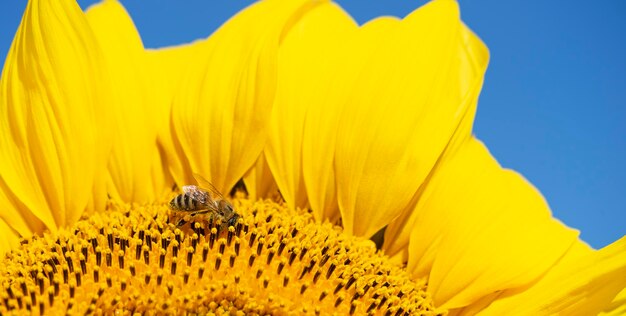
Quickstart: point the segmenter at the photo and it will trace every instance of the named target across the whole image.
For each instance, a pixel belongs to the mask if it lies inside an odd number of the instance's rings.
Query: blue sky
[[[540,189],[550,204],[555,216],[567,224],[580,230],[582,238],[596,248],[604,246],[626,234],[626,35],[626,1],[619,0],[607,1],[561,1],[515,0],[509,1],[474,0],[460,2],[462,18],[468,26],[484,40],[491,52],[491,61],[488,69],[475,124],[475,134],[484,141],[502,165],[519,171]],[[251,1],[211,1],[201,0],[181,1],[150,1],[122,1],[133,17],[147,48],[176,44],[207,36],[229,17]],[[421,5],[424,1],[395,0],[391,1],[338,1],[360,24],[379,15],[403,16]],[[26,3],[14,0],[0,3],[0,59],[3,63]],[[84,8],[95,1],[78,1]]]

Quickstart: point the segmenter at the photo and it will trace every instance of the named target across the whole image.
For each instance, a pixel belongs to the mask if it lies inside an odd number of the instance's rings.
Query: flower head
[[[252,203],[246,199],[235,204],[243,216],[239,223],[225,231],[210,218],[180,229],[170,223],[167,209],[164,205],[138,208],[111,204],[105,213],[99,213],[67,230],[26,241],[21,252],[9,253],[4,263],[13,267],[3,275],[17,281],[4,284],[8,309],[22,309],[57,314],[66,310],[74,313],[87,312],[104,313],[121,309],[142,313],[156,310],[164,313],[193,312],[280,314],[292,313],[319,314],[337,313],[358,315],[371,311],[405,313],[436,312],[424,282],[412,281],[406,271],[388,261],[370,241],[344,235],[328,223],[322,225],[314,222],[311,215],[270,202]]]
[[[240,12],[207,39],[178,47],[147,51],[121,4],[107,0],[83,13],[73,1],[30,0],[6,63],[0,84],[0,219],[7,255],[0,273],[0,310],[70,310],[79,313],[120,309],[139,311],[184,309],[197,312],[320,313],[431,313],[476,314],[597,313],[607,306],[619,312],[626,283],[626,239],[596,252],[578,239],[578,233],[555,220],[543,198],[521,175],[502,168],[470,131],[488,59],[487,48],[461,21],[455,1],[435,0],[403,19],[379,18],[359,27],[338,5],[324,1],[261,1]],[[227,228],[215,214],[193,216],[190,223],[179,227],[171,220],[180,214],[165,208],[173,186],[192,185],[194,172],[206,177],[220,192],[230,193],[240,220]],[[368,238],[383,236],[379,251]]]

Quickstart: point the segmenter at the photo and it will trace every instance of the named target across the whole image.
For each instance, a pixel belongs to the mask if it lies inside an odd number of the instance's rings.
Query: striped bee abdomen
[[[198,202],[192,197],[188,194],[186,193],[185,193],[177,195],[175,198],[172,199],[170,203],[170,207],[175,210],[188,211],[192,211],[197,210],[198,204]]]

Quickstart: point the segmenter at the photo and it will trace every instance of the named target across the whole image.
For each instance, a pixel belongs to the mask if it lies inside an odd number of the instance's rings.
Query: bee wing
[[[188,195],[193,199],[198,202],[204,205],[208,203],[206,202],[212,200],[211,197],[208,192],[205,191],[199,187],[194,185],[186,185],[182,187],[183,192]]]
[[[193,173],[194,177],[198,183],[198,185],[201,189],[205,190],[211,194],[211,199],[215,201],[219,200],[223,200],[225,199],[221,192],[214,187],[211,183],[199,174],[197,173]]]

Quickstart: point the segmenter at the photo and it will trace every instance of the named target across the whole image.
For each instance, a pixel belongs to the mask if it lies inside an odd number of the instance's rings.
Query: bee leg
[[[188,222],[183,219],[185,218],[181,219],[177,222],[176,226],[179,227],[180,227],[186,224]]]
[[[236,227],[239,217],[239,215],[235,213],[227,222],[228,226],[227,227],[231,226]]]
[[[228,231],[229,227],[232,226],[235,228],[237,227],[237,223],[240,215],[234,214],[230,218],[226,219],[225,218],[221,218],[220,222],[218,227],[219,231]]]
[[[218,217],[214,215],[216,214],[211,213],[211,215],[209,215],[209,227],[214,227],[218,228],[217,221]]]

